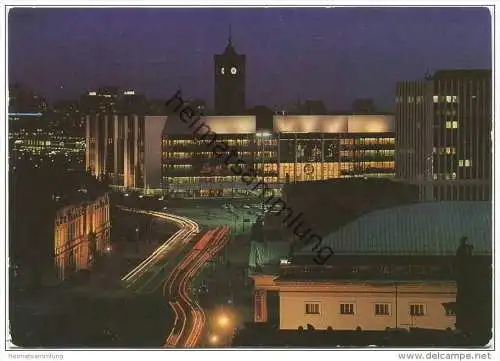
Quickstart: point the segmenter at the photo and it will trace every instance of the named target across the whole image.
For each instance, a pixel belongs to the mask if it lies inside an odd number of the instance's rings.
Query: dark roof
[[[323,244],[331,247],[337,255],[341,254],[426,255],[454,255],[460,239],[468,236],[468,243],[474,245],[474,254],[481,255],[490,255],[492,250],[492,204],[488,202],[430,202],[407,205],[380,210],[369,213],[348,224],[337,231],[323,238]],[[303,248],[299,254],[315,254],[310,245]]]

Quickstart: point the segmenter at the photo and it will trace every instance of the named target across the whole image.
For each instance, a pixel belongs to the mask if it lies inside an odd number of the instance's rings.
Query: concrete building
[[[492,145],[491,141],[492,119],[492,88],[491,79],[492,75],[490,70],[444,70],[419,81],[398,82],[396,93],[396,178],[420,185],[422,200],[490,200],[492,195],[491,183],[492,179]]]
[[[241,177],[230,170],[232,164],[225,164],[224,157],[215,157],[210,146],[212,138],[226,143],[229,149],[256,172],[256,179],[264,182],[270,187],[280,190],[282,185],[288,182],[296,182],[355,177],[392,177],[394,173],[394,117],[390,115],[329,115],[319,116],[275,115],[272,119],[273,124],[270,129],[256,126],[257,121],[255,116],[246,115],[234,116],[202,116],[194,119],[192,124],[187,124],[176,115],[171,115],[166,125],[162,143],[162,170],[163,188],[175,196],[198,197],[250,196],[253,194],[246,183],[241,181]]]
[[[86,167],[95,177],[106,177],[113,185],[126,188],[159,189],[161,185],[161,137],[167,116],[125,115],[100,113],[86,116]]]
[[[250,274],[254,282],[254,321],[278,324],[280,329],[297,329],[311,324],[315,329],[352,330],[384,330],[388,328],[400,328],[453,329],[455,322],[456,277],[454,264],[456,251],[460,238],[466,236],[474,247],[473,259],[474,267],[490,267],[492,243],[491,218],[491,205],[487,202],[439,202],[407,205],[371,212],[353,221],[322,239],[321,245],[307,244],[293,250],[288,242],[253,242],[249,260]],[[323,265],[316,264],[319,249],[327,246],[334,250],[334,255]]]

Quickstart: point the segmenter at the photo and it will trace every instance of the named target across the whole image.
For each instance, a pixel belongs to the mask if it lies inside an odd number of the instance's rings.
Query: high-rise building
[[[86,167],[94,176],[107,178],[112,185],[128,188],[140,188],[151,189],[160,188],[161,182],[161,137],[167,116],[150,116],[131,114],[126,115],[98,113],[86,116]]]
[[[82,113],[87,114],[107,113],[110,114],[142,114],[147,112],[148,106],[146,99],[142,94],[136,94],[135,90],[122,90],[116,87],[105,87],[95,91],[89,91],[80,97],[80,108]]]
[[[491,70],[443,70],[418,81],[405,81],[397,84],[396,107],[396,175],[398,179],[420,185],[420,200],[491,200],[492,172],[492,151],[491,136],[492,122],[491,95]]]
[[[214,91],[215,99],[215,113],[218,115],[232,115],[243,114],[245,111],[245,94],[246,72],[246,55],[242,54],[238,54],[232,44],[231,34],[228,39],[228,43],[223,53],[214,55],[215,87]]]

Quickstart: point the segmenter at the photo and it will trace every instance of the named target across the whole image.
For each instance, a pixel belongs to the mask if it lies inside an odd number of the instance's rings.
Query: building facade
[[[73,273],[83,269],[90,269],[96,258],[110,251],[110,206],[109,195],[106,193],[94,199],[66,206],[58,210],[55,217],[54,236],[54,261],[58,279],[63,280]]]
[[[330,248],[335,253],[322,264],[317,264],[318,253],[312,244],[293,245],[284,241],[252,242],[249,260],[249,273],[254,282],[254,321],[276,324],[282,329],[296,329],[310,325],[317,329],[350,330],[383,330],[387,328],[423,328],[441,330],[455,327],[457,270],[455,254],[462,237],[468,237],[468,243],[473,246],[470,269],[490,269],[492,262],[492,212],[490,202],[419,202],[419,203],[377,210],[361,216],[323,238],[318,249]]]
[[[166,120],[166,116],[127,115],[99,113],[86,116],[86,152],[85,157],[86,167],[95,177],[106,177],[113,185],[128,188],[158,189],[161,185],[161,136]]]
[[[492,145],[491,141],[492,119],[491,97],[492,92],[491,81],[491,70],[450,70],[439,71],[423,80],[398,83],[396,99],[396,160],[397,178],[420,185],[422,200],[490,200],[492,193],[491,189],[492,175]]]
[[[392,177],[394,173],[394,118],[390,115],[340,115],[308,116],[282,115],[273,117],[273,125],[271,129],[256,127],[256,116],[203,116],[192,126],[187,125],[177,116],[169,116],[162,141],[162,187],[174,196],[193,197],[219,197],[250,196],[254,194],[248,184],[242,181],[242,176],[231,171],[232,164],[225,164],[225,157],[215,157],[207,139],[197,139],[201,132],[202,138],[217,138],[237,154],[237,158],[256,172],[255,182],[260,181],[280,192],[282,185],[286,183],[355,177]]]
[[[456,286],[453,281],[432,282],[414,281],[387,282],[367,281],[330,281],[274,280],[268,277],[254,276],[255,287],[259,290],[254,300],[255,322],[268,322],[267,292],[275,291],[279,293],[279,329],[284,330],[296,330],[300,328],[306,329],[308,324],[319,330],[331,329],[336,330],[362,330],[371,331],[395,328],[455,329],[455,311],[450,305],[455,303]]]

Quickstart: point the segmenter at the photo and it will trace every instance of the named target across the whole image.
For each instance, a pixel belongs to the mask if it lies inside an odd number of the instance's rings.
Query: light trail
[[[195,222],[187,218],[167,213],[128,208],[127,207],[119,206],[118,208],[124,211],[138,214],[142,214],[155,217],[169,221],[173,223],[180,228],[180,229],[165,242],[154,251],[143,261],[122,278],[121,281],[126,283],[127,287],[129,287],[139,280],[143,275],[152,270],[155,265],[160,261],[174,248],[180,245],[188,243],[192,238],[195,235],[199,233],[199,225]],[[153,274],[141,288],[142,290],[153,279],[156,274]]]
[[[228,239],[229,227],[225,226],[207,232],[201,238],[196,245],[205,245],[200,249],[195,246],[187,256],[179,263],[176,266],[165,282],[163,292],[165,296],[168,288],[168,295],[169,299],[178,299],[174,304],[170,303],[172,308],[179,306],[184,317],[183,323],[180,332],[176,332],[178,328],[178,321],[174,322],[174,326],[166,340],[165,346],[195,347],[198,343],[204,328],[206,320],[206,316],[203,310],[196,300],[191,299],[188,291],[189,287],[189,283],[202,266],[220,250],[224,246]],[[186,333],[187,314],[189,313],[192,323],[192,328]],[[186,341],[179,345],[185,337]],[[177,310],[173,311],[178,314]]]

